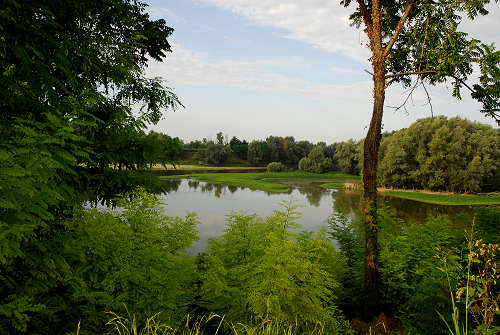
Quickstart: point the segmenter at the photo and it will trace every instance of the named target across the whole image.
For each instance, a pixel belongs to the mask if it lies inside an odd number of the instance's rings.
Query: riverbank
[[[162,176],[162,178],[187,178],[208,182],[236,186],[276,193],[289,191],[290,187],[281,182],[298,180],[324,182],[318,186],[328,189],[345,189],[356,190],[361,188],[353,186],[359,185],[360,180],[360,176],[351,175],[339,172],[333,172],[322,174],[317,174],[300,171],[286,172],[256,172],[251,169],[259,169],[257,168],[241,168],[245,171],[234,171],[236,168],[226,167],[220,167],[218,171],[213,171],[209,168],[197,170],[198,166],[192,166],[185,170],[173,170],[180,172],[173,175]],[[447,192],[432,192],[425,190],[392,190],[383,188],[379,188],[380,195],[406,199],[426,203],[440,205],[500,205],[500,193],[475,195],[467,194],[458,194]]]
[[[233,173],[262,172],[266,172],[266,167],[259,167],[237,166],[221,166],[189,165],[176,165],[175,167],[172,165],[167,165],[166,170],[165,167],[156,165],[150,170],[153,174],[161,176],[181,175],[202,174]]]
[[[338,172],[334,172],[322,174],[317,174],[300,171],[293,172],[267,172],[255,173],[251,172],[241,173],[219,173],[197,174],[190,174],[166,176],[161,178],[189,178],[212,183],[216,183],[242,187],[270,192],[285,192],[289,191],[290,187],[279,182],[281,181],[310,180],[326,183],[321,186],[332,184],[338,185],[343,184],[349,180],[359,181],[361,177]]]
[[[389,196],[438,205],[496,205],[500,204],[500,194],[496,193],[492,194],[481,194],[477,195],[469,194],[461,194],[442,192],[435,192],[407,190],[388,190],[384,189],[379,191],[382,196]]]

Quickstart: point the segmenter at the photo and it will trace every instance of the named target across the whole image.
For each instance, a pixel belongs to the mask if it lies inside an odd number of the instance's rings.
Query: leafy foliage
[[[208,256],[201,289],[203,306],[209,310],[224,313],[229,320],[236,320],[240,322],[258,322],[267,318],[288,323],[297,323],[304,331],[319,321],[332,332],[345,330],[345,321],[335,306],[334,290],[338,288],[338,283],[335,279],[335,266],[339,257],[331,244],[322,234],[298,233],[289,230],[293,227],[297,227],[295,220],[297,213],[294,206],[287,204],[283,211],[275,211],[274,215],[263,220],[254,215],[233,214],[228,217],[228,226],[223,235],[212,241],[208,250]]]
[[[498,144],[500,133],[489,126],[458,118],[447,119],[443,116],[433,118],[420,119],[408,128],[397,131],[382,141],[380,154],[379,181],[384,186],[399,188],[412,188],[474,193],[482,191],[495,190],[500,186],[495,179],[500,167],[500,150]]]
[[[379,242],[380,250],[380,273],[383,302],[388,310],[401,320],[405,329],[413,333],[440,334],[444,331],[435,325],[441,325],[437,310],[441,313],[450,309],[446,274],[439,270],[442,266],[441,260],[435,256],[439,254],[438,249],[449,250],[448,261],[448,267],[452,269],[457,267],[459,248],[464,241],[462,232],[452,229],[450,220],[441,216],[428,218],[424,224],[404,223],[396,218],[394,212],[383,209],[380,213],[381,229]]]
[[[236,136],[232,136],[234,137],[230,140],[230,147],[231,149],[240,159],[247,160],[248,152],[248,143],[246,140],[240,141]]]
[[[212,164],[219,165],[225,163],[228,159],[231,152],[231,147],[227,144],[219,143],[215,143],[212,141],[207,141],[206,148],[204,152],[205,159],[207,163]]]
[[[308,156],[301,159],[299,163],[299,169],[307,172],[322,173],[327,172],[333,170],[334,165],[331,158],[325,157],[323,152],[324,148],[324,145],[317,145],[309,152]]]
[[[150,79],[143,76],[148,57],[161,61],[171,49],[167,39],[173,31],[164,20],[151,20],[142,2],[122,0],[97,1],[25,1],[7,0],[0,9],[0,67],[2,74],[0,82],[0,201],[0,224],[2,237],[0,241],[0,308],[2,332],[27,331],[30,318],[34,319],[43,314],[45,319],[39,322],[41,329],[46,326],[45,321],[64,311],[69,306],[57,292],[67,287],[68,266],[62,255],[57,253],[63,241],[61,237],[65,230],[64,219],[72,215],[72,208],[81,201],[81,193],[94,185],[86,183],[100,177],[113,159],[104,144],[113,143],[111,139],[121,132],[132,133],[139,131],[149,124],[158,122],[165,108],[174,108],[180,104],[175,94],[157,78]],[[133,106],[140,108],[134,112]]]
[[[120,210],[115,212],[103,212],[93,209],[77,212],[75,216],[69,223],[65,246],[68,251],[69,264],[74,272],[69,281],[73,283],[71,296],[73,307],[79,306],[80,316],[86,320],[88,326],[99,328],[104,322],[104,312],[112,310],[122,312],[125,306],[134,312],[139,322],[162,310],[162,319],[173,321],[181,320],[194,296],[195,268],[194,259],[182,253],[197,239],[197,226],[199,222],[195,214],[188,214],[185,219],[170,217],[163,214],[159,197],[140,190],[126,195],[117,201]]]
[[[268,173],[269,172],[281,172],[286,171],[286,166],[285,166],[280,162],[272,162],[268,164],[266,169]]]
[[[338,143],[335,150],[334,157],[341,171],[346,172],[344,173],[359,175],[361,169],[361,165],[360,165],[362,153],[362,148],[359,142],[355,142],[352,138],[349,141],[343,142]]]

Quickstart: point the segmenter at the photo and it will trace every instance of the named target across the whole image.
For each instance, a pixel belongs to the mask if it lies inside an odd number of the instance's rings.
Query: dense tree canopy
[[[0,242],[0,265],[2,276],[0,287],[0,314],[3,318],[1,331],[10,333],[9,326],[25,330],[30,315],[43,311],[47,317],[59,311],[60,301],[43,297],[60,286],[63,279],[59,274],[67,263],[49,246],[62,227],[55,222],[72,212],[67,210],[82,197],[81,191],[95,184],[96,176],[102,181],[111,182],[112,172],[102,179],[105,168],[121,159],[113,155],[126,155],[128,151],[110,153],[107,146],[114,144],[118,134],[121,140],[135,134],[147,125],[159,121],[164,109],[174,107],[179,104],[177,97],[157,79],[146,78],[143,73],[149,59],[163,60],[170,48],[168,38],[173,31],[164,20],[153,20],[144,12],[145,4],[136,1],[120,0],[92,1],[23,1],[9,0],[3,2],[0,12],[0,65],[2,76],[0,83],[0,205],[0,224],[2,235]]]
[[[498,172],[500,168],[500,132],[488,126],[458,118],[447,119],[442,115],[441,117],[421,119],[414,123],[409,128],[400,130],[382,140],[380,156],[379,181],[382,185],[389,187],[426,189],[459,192],[473,192],[498,190]]]

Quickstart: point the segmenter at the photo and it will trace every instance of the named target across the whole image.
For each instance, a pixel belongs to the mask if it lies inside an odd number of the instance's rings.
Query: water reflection
[[[300,206],[299,210],[303,215],[298,221],[304,230],[315,231],[326,225],[327,218],[335,213],[345,213],[354,221],[360,221],[362,217],[362,200],[360,191],[329,190],[320,187],[321,182],[301,181],[278,181],[290,187],[289,191],[285,193],[273,193],[249,189],[230,185],[216,184],[184,179],[170,179],[165,181],[165,187],[166,191],[163,196],[167,214],[174,216],[183,216],[189,212],[196,212],[199,216],[202,223],[199,228],[200,241],[195,246],[194,251],[200,251],[204,249],[209,238],[218,236],[224,232],[226,215],[232,212],[255,213],[263,217],[272,215],[273,211],[280,208],[280,202],[292,200],[295,204]],[[471,208],[464,206],[437,206],[408,200],[389,197],[381,197],[380,203],[395,208],[397,216],[407,221],[423,222],[428,215],[446,214],[454,221],[462,221],[472,213]]]

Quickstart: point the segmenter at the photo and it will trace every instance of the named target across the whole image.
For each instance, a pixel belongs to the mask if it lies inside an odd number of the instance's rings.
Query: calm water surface
[[[332,190],[323,189],[319,185],[323,182],[305,181],[281,182],[290,186],[290,191],[286,193],[272,193],[240,187],[209,183],[185,179],[171,179],[165,180],[167,192],[162,195],[167,214],[171,216],[184,216],[191,211],[197,213],[202,222],[199,228],[199,240],[193,247],[193,251],[201,251],[206,248],[208,239],[221,235],[226,225],[226,216],[233,212],[249,214],[257,213],[261,218],[272,215],[274,210],[281,209],[280,202],[292,200],[302,214],[301,218],[297,220],[301,225],[302,230],[316,231],[321,227],[326,226],[328,217],[337,212],[346,213],[355,220],[361,218],[361,193],[356,191]],[[380,202],[396,209],[397,215],[406,221],[413,221],[422,222],[428,215],[439,214],[447,214],[455,221],[459,221],[461,213],[470,213],[471,209],[466,206],[443,206],[427,204],[404,199],[388,197],[381,197]]]

